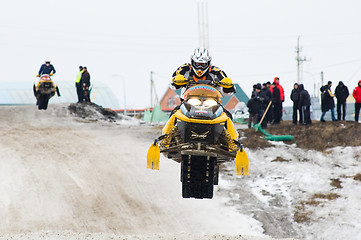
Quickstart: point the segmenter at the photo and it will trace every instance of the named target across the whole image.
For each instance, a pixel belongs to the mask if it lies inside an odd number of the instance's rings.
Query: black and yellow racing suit
[[[214,66],[210,66],[207,72],[200,78],[195,75],[194,71],[192,71],[192,66],[190,63],[186,63],[178,68],[178,69],[172,74],[173,80],[176,75],[180,74],[184,76],[185,78],[190,79],[191,83],[193,84],[197,84],[199,80],[211,80],[216,82],[220,82],[222,79],[227,78],[227,75],[223,71],[218,68]],[[232,86],[227,88],[223,87],[223,92],[226,93],[233,93],[236,91],[232,83]],[[185,86],[183,85],[178,85],[173,81],[172,80],[172,85],[177,89],[178,89]]]

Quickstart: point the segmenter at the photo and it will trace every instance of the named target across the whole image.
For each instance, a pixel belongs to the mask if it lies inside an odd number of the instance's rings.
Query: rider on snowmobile
[[[186,87],[188,83],[192,84],[197,84],[201,80],[210,80],[218,84],[222,89],[224,93],[234,93],[235,89],[231,79],[227,77],[227,76],[223,71],[216,67],[211,65],[211,56],[208,50],[202,47],[195,49],[193,55],[191,55],[191,63],[187,63],[181,66],[173,73],[172,84],[177,90],[182,87]]]
[[[49,59],[46,59],[45,64],[42,64],[38,73],[37,77],[39,77],[44,74],[47,74],[51,76],[56,73],[56,71],[53,65],[51,64]]]

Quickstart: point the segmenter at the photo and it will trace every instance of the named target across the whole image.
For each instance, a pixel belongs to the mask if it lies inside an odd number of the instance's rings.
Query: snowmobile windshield
[[[192,98],[213,99],[218,102],[221,103],[222,94],[214,87],[212,86],[201,84],[197,84],[199,85],[195,85],[187,89],[184,94],[186,100],[187,99]]]

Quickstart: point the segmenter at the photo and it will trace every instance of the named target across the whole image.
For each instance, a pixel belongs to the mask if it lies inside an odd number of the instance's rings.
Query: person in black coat
[[[341,108],[342,110],[342,120],[344,120],[345,122],[346,110],[346,99],[347,99],[349,95],[349,91],[347,87],[347,86],[344,85],[342,81],[341,80],[335,90],[335,94],[337,101],[337,120],[340,121],[341,119]]]
[[[293,124],[297,124],[297,118],[298,120],[297,112],[299,112],[300,118],[300,124],[302,124],[302,111],[299,107],[299,87],[298,83],[295,83],[292,91],[290,97],[293,102]]]
[[[251,128],[253,122],[253,125],[257,124],[260,120],[264,112],[264,109],[265,97],[263,93],[261,87],[262,89],[261,84],[257,84],[253,93],[252,94],[251,98],[248,102],[247,104],[249,115],[248,124],[248,128]],[[264,127],[264,123],[262,121],[262,127]]]
[[[83,71],[80,82],[83,87],[83,93],[84,101],[86,102],[90,102],[90,88],[89,90],[90,84],[90,75],[87,69],[87,67],[83,67]]]
[[[272,94],[267,83],[263,83],[262,86],[262,91],[265,97],[265,109],[267,108],[271,99]],[[270,123],[272,118],[271,116],[271,112],[269,109],[266,114],[262,123],[263,125],[263,121],[266,127],[269,121]]]
[[[277,87],[276,83],[272,83],[271,87],[273,88],[271,99],[272,103],[273,120],[273,124],[279,124],[282,116],[282,103],[280,94],[280,90]]]
[[[334,113],[334,109],[335,105],[334,100],[334,96],[331,91],[332,82],[328,80],[328,84],[320,88],[321,94],[321,110],[322,112],[320,120],[321,122],[325,122],[324,117],[327,111],[331,110],[331,113],[332,121],[336,121],[336,119]]]
[[[302,113],[300,116],[300,124],[307,125],[312,123],[311,120],[310,112],[311,100],[310,96],[307,90],[304,89],[304,85],[302,84],[300,84],[298,88],[299,90],[299,104],[298,108],[300,109]]]

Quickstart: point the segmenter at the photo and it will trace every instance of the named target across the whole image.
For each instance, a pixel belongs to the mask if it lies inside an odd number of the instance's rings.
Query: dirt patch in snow
[[[331,122],[333,121],[323,122],[315,121],[310,125],[296,125],[292,124],[292,121],[282,121],[281,124],[275,125],[268,125],[267,132],[273,135],[290,135],[294,136],[294,139],[290,141],[283,141],[287,144],[295,144],[299,147],[305,149],[311,149],[321,151],[325,151],[326,149],[338,146],[361,146],[361,138],[359,137],[361,133],[361,124],[350,121],[339,121]],[[252,129],[240,130],[244,137],[242,141],[245,147],[253,149],[272,147],[274,145],[268,141],[263,139],[263,134]]]
[[[325,204],[329,201],[335,200],[336,199],[340,197],[340,195],[333,193],[323,194],[325,193],[315,193],[309,200],[303,201],[302,200],[298,206],[296,206],[296,210],[294,216],[294,221],[298,223],[301,223],[310,222],[312,213],[313,213],[312,208],[321,204]]]
[[[361,174],[359,173],[355,175],[353,179],[357,181],[361,181]]]
[[[94,120],[95,121],[100,120],[104,120],[108,121],[113,122],[121,117],[116,112],[98,105],[94,103],[87,102],[83,102],[81,103],[74,103],[69,105],[68,108],[71,114],[84,119]]]

